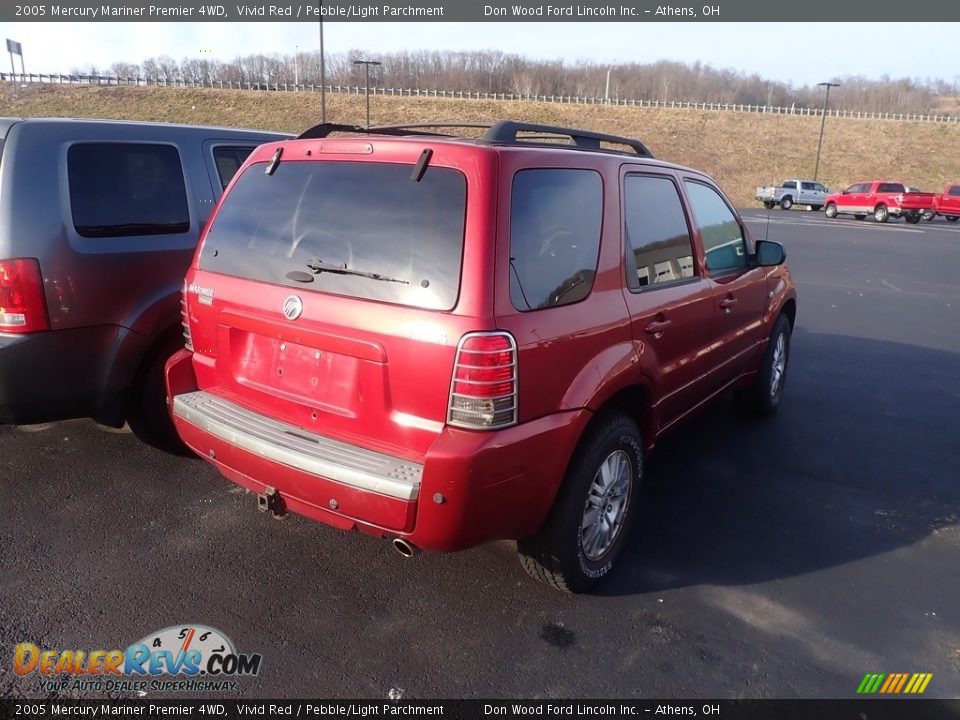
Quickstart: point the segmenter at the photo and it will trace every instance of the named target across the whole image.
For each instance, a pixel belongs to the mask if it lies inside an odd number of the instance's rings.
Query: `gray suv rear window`
[[[184,177],[178,149],[170,145],[129,143],[82,143],[73,145],[68,149],[67,162],[72,217],[76,232],[85,237],[120,237],[184,233],[189,230],[190,220]]]
[[[272,175],[265,175],[265,164],[252,165],[240,177],[224,199],[200,253],[201,269],[269,283],[431,309],[448,310],[455,306],[459,289],[466,205],[466,179],[458,170],[429,166],[419,183],[411,179],[412,165],[363,162],[281,161]],[[313,275],[313,281],[305,283],[292,278],[305,273]]]

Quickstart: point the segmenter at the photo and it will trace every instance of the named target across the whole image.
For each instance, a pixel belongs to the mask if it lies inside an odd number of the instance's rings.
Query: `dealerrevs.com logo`
[[[73,690],[99,692],[198,691],[235,691],[237,684],[236,677],[254,676],[259,673],[262,657],[259,653],[238,653],[229,637],[216,629],[196,624],[186,624],[167,628],[151,634],[121,650],[83,649],[42,650],[37,645],[25,642],[15,646],[13,661],[14,671],[19,677],[36,676],[43,691]]]

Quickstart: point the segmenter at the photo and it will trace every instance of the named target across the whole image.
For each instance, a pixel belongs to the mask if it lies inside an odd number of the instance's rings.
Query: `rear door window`
[[[880,183],[877,192],[880,193],[901,193],[905,191],[905,189],[903,185],[899,183]]]
[[[693,248],[687,221],[676,184],[668,177],[631,174],[626,176],[624,183],[625,231],[627,250],[628,285],[632,290],[686,279],[695,276]]]
[[[214,147],[212,151],[214,160],[221,186],[225,189],[244,161],[255,148],[255,146],[221,146]]]
[[[576,169],[532,169],[519,171],[514,177],[512,188],[510,238],[510,293],[513,306],[520,311],[536,310],[573,303],[585,298],[591,291],[596,273],[600,240],[603,194],[601,177],[596,171]]]
[[[190,219],[186,188],[179,152],[173,145],[128,143],[79,143],[71,146],[67,154],[67,166],[72,217],[75,229],[81,236],[101,238],[186,233],[190,228]]]
[[[224,198],[201,251],[201,269],[280,285],[431,309],[453,309],[459,289],[466,206],[466,179],[460,171],[429,165],[420,182],[411,180],[412,165],[362,162],[281,161],[272,175],[265,175],[265,164],[250,165]],[[290,275],[313,275],[313,282],[299,282]]]
[[[948,195],[951,196],[960,196],[960,185],[955,185],[950,188]]]

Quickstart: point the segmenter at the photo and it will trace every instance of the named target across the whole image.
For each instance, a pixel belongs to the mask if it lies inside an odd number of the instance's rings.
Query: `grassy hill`
[[[819,118],[689,110],[567,105],[543,103],[384,97],[371,97],[371,120],[374,125],[428,120],[491,121],[507,118],[590,129],[641,138],[658,158],[695,167],[713,175],[738,204],[753,205],[754,186],[788,178],[812,176],[820,124]],[[297,132],[319,122],[320,95],[316,93],[267,92],[169,88],[36,86],[21,89],[15,98],[7,85],[0,89],[0,116],[101,117],[234,126]],[[934,123],[827,118],[819,178],[836,189],[856,180],[890,177],[938,193],[948,181],[960,181],[960,124],[943,125]],[[363,96],[327,95],[328,120],[362,124],[365,110]]]

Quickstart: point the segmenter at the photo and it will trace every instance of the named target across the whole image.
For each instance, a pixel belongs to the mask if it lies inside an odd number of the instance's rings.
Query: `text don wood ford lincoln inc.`
[[[197,691],[234,691],[238,682],[232,678],[258,675],[262,658],[260,654],[238,653],[229,637],[214,628],[193,624],[169,627],[151,634],[121,650],[42,649],[32,643],[24,642],[15,646],[13,662],[15,674],[22,677],[37,676],[42,690],[49,691],[75,690],[96,692]]]

